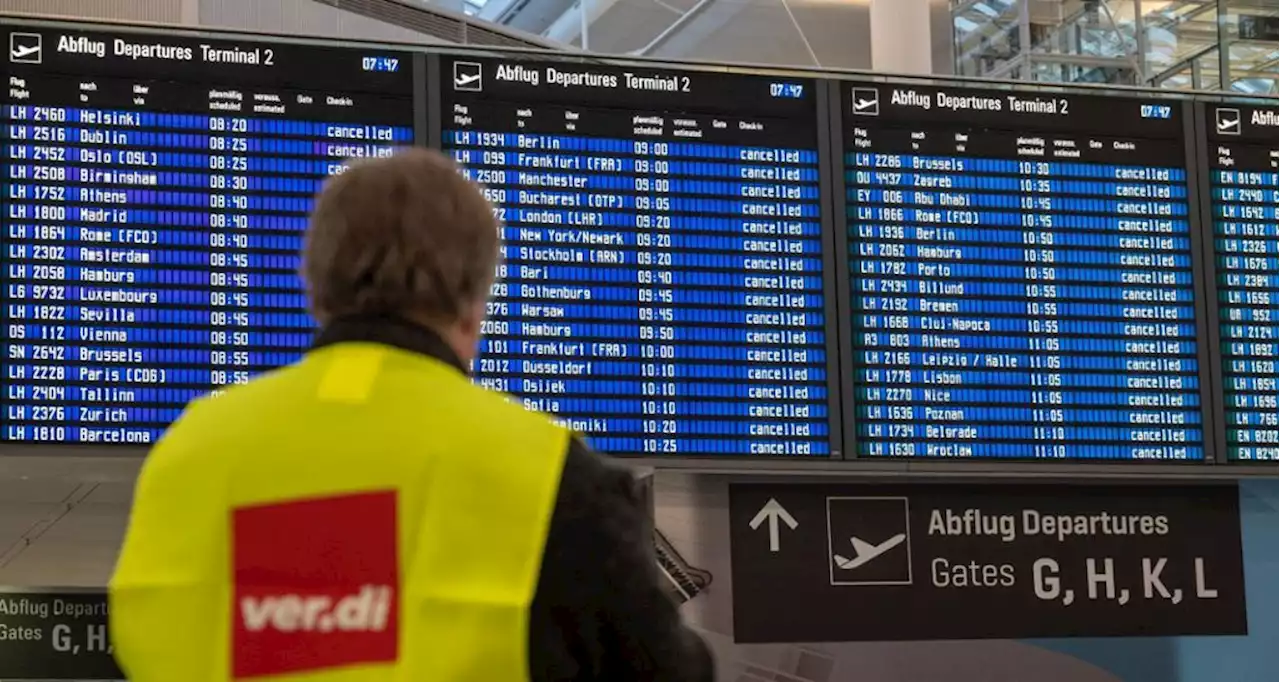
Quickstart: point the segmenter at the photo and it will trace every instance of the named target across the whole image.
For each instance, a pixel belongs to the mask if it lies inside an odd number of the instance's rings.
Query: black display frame
[[[1278,460],[1234,460],[1229,457],[1229,445],[1226,439],[1227,421],[1221,335],[1221,324],[1217,282],[1217,265],[1215,220],[1212,196],[1212,170],[1209,163],[1212,141],[1209,134],[1211,127],[1209,112],[1213,106],[1232,105],[1252,109],[1280,106],[1280,101],[1267,102],[1256,98],[1231,98],[1216,97],[1191,103],[1196,133],[1197,159],[1204,161],[1194,166],[1201,189],[1199,196],[1201,200],[1198,215],[1202,229],[1201,258],[1205,266],[1200,274],[1205,292],[1205,338],[1212,350],[1208,378],[1211,384],[1211,396],[1214,402],[1214,435],[1218,456],[1216,463],[1222,466],[1244,470],[1277,472]],[[1242,135],[1241,143],[1248,143]]]
[[[1161,466],[1190,470],[1218,464],[1221,450],[1212,435],[1220,425],[1211,403],[1215,395],[1203,368],[1215,365],[1204,337],[1206,321],[1205,302],[1210,296],[1204,285],[1201,273],[1205,267],[1212,267],[1212,261],[1205,263],[1201,246],[1204,240],[1202,226],[1197,224],[1204,185],[1198,181],[1197,135],[1193,119],[1194,103],[1183,95],[1139,91],[1108,95],[1130,99],[1159,95],[1181,110],[1183,153],[1183,167],[1186,173],[1188,232],[1189,236],[1198,369],[1203,458],[1194,460],[1142,460],[1126,459],[1084,460],[1078,459],[1048,460],[1031,457],[982,459],[989,464],[1040,466],[1051,463],[1067,466],[1089,465],[1132,470]],[[856,369],[853,327],[854,310],[850,281],[848,228],[840,225],[832,236],[840,257],[837,264],[840,279],[837,285],[842,314],[841,329],[850,339],[841,350],[845,426],[847,459],[865,462],[900,462],[963,467],[975,458],[957,460],[920,456],[903,458],[860,456],[858,446],[858,422],[854,373]],[[832,170],[840,188],[830,195],[834,214],[844,223],[848,206],[843,163],[845,129],[849,126],[842,95],[856,87],[879,88],[907,85],[936,89],[986,90],[995,95],[1028,90],[1009,86],[937,79],[904,82],[899,79],[844,79],[832,80],[830,125],[836,160]],[[1058,94],[1064,96],[1097,96],[1085,88],[1050,88],[1030,92]]]
[[[855,409],[851,382],[843,379],[853,366],[846,258],[837,258],[836,240],[848,238],[837,224],[844,214],[828,209],[821,213],[829,248],[824,249],[828,342],[837,344],[836,352],[828,355],[829,384],[833,378],[838,388],[830,391],[830,433],[841,438],[829,457],[766,456],[628,457],[630,464],[701,473],[777,473],[860,476],[900,475],[985,480],[995,477],[1047,477],[1082,481],[1109,478],[1149,480],[1204,480],[1277,475],[1275,461],[1231,461],[1229,466],[1194,466],[1227,465],[1220,351],[1218,344],[1213,262],[1204,260],[1213,247],[1212,223],[1204,220],[1211,211],[1204,178],[1188,176],[1189,202],[1198,202],[1198,211],[1187,215],[1201,247],[1193,250],[1192,262],[1201,264],[1197,285],[1197,329],[1204,328],[1199,354],[1208,356],[1208,370],[1200,369],[1201,387],[1210,387],[1210,415],[1206,421],[1205,458],[1197,462],[1110,460],[962,460],[857,458]],[[412,54],[414,146],[441,147],[440,93],[439,63],[443,56],[501,57],[522,56],[532,59],[598,64],[641,65],[654,68],[812,79],[827,104],[817,108],[819,139],[826,133],[826,145],[819,149],[821,190],[827,192],[825,205],[845,198],[834,186],[843,184],[840,97],[842,82],[988,88],[994,91],[1086,94],[1188,101],[1194,133],[1187,140],[1188,169],[1208,176],[1203,163],[1208,145],[1204,119],[1208,103],[1237,102],[1273,107],[1279,100],[1264,96],[1235,97],[1218,93],[1184,93],[1136,87],[1095,85],[1033,85],[964,77],[938,77],[795,68],[734,66],[626,56],[612,57],[504,47],[432,46],[410,43],[301,37],[261,31],[209,29],[109,21],[46,18],[0,12],[6,27],[51,30],[74,30],[371,50],[391,50]],[[0,442],[0,456],[118,456],[145,452],[138,445]],[[7,60],[0,64],[0,76],[10,75]]]
[[[420,77],[427,55],[414,45],[305,38],[241,31],[211,31],[181,27],[165,28],[110,22],[63,21],[54,19],[10,18],[0,12],[0,40],[7,45],[17,33],[39,34],[44,55],[54,51],[53,45],[62,37],[93,41],[100,38],[103,55],[72,51],[65,55],[54,54],[54,58],[68,63],[87,54],[101,60],[90,73],[93,77],[201,87],[241,87],[238,77],[247,78],[249,87],[272,87],[281,91],[334,89],[340,93],[344,81],[367,70],[353,58],[363,51],[371,58],[393,56],[402,60],[393,75],[403,80],[402,89],[383,86],[346,88],[345,92],[360,96],[396,99],[407,101],[406,119],[414,133],[409,146],[426,147],[426,82]],[[267,72],[241,69],[239,74],[228,76],[218,73],[218,64],[197,58],[202,43],[212,43],[211,47],[257,49],[272,53],[279,50],[292,70],[318,74],[317,79],[300,84],[295,80],[280,81]],[[151,447],[128,441],[88,443],[32,440],[8,440],[0,433],[0,448],[76,456],[89,452],[113,455]],[[120,54],[114,43],[121,38],[171,47],[194,51],[181,61],[182,74],[166,68],[174,59],[158,59],[143,62],[138,70],[126,69],[124,60],[131,56]],[[40,63],[15,66],[10,59],[0,60],[0,76],[8,86],[11,75],[43,67],[48,63],[43,54]],[[5,388],[11,359],[7,352],[0,359],[0,388]],[[7,267],[0,270],[0,291],[7,306],[10,277]],[[10,136],[7,122],[0,130],[0,154],[6,154]],[[75,72],[64,65],[51,73],[62,78]],[[0,177],[0,188],[7,187],[7,179]],[[0,427],[7,423],[9,414],[0,419]],[[0,217],[0,224],[6,224],[8,215]],[[2,196],[0,206],[9,200],[9,196]],[[323,61],[318,67],[312,59]]]
[[[805,79],[814,89],[814,109],[819,178],[819,219],[822,242],[824,321],[826,355],[829,456],[684,454],[652,457],[657,461],[674,460],[729,462],[783,461],[806,462],[843,461],[851,459],[843,449],[845,421],[837,418],[843,409],[838,355],[845,344],[839,336],[839,303],[832,295],[835,257],[830,239],[835,223],[825,197],[834,191],[829,169],[832,158],[828,112],[830,107],[827,81],[812,74],[798,74],[788,71],[770,72],[707,69],[694,71],[700,75],[772,76]],[[581,57],[548,55],[537,53],[506,54],[502,51],[440,51],[429,55],[425,73],[432,83],[441,84],[428,99],[428,147],[444,150],[445,111],[446,65],[456,58],[486,59],[490,60],[506,58],[540,67],[551,64],[580,65],[585,62]],[[636,67],[632,60],[602,57],[585,60],[593,66],[612,68]],[[646,67],[658,70],[679,70],[660,62]],[[617,455],[630,461],[643,461],[650,458],[638,455]]]

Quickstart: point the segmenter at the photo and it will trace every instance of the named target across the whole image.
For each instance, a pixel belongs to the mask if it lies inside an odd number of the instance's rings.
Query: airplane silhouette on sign
[[[850,536],[850,541],[853,547],[855,556],[851,559],[838,554],[833,555],[838,568],[849,570],[857,568],[880,556],[905,541],[907,535],[900,533],[891,537],[878,545],[874,545],[855,536]]]

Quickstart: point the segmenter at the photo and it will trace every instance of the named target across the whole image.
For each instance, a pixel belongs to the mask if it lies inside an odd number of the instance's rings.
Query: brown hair
[[[445,321],[455,320],[467,306],[488,296],[500,250],[499,225],[491,206],[477,186],[462,175],[453,161],[436,151],[412,147],[389,157],[353,163],[346,172],[328,180],[317,197],[304,243],[301,270],[312,314],[323,324],[338,316],[364,314],[393,315],[407,313]]]

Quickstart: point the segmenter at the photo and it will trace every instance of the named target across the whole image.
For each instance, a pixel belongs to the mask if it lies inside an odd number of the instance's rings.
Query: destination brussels
[[[218,47],[207,44],[198,44],[198,51],[189,46],[179,46],[156,43],[134,43],[118,37],[111,41],[112,56],[134,59],[155,59],[177,61],[192,61],[196,59],[206,63],[273,66],[274,52],[269,48],[255,48],[244,49],[238,46]],[[88,55],[103,58],[107,53],[107,42],[80,36],[60,35],[57,44],[57,53]]]

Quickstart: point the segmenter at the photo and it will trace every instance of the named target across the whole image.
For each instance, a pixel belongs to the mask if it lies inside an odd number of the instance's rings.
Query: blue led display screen
[[[1280,202],[1277,180],[1277,138],[1280,119],[1276,109],[1225,104],[1208,106],[1209,158],[1218,315],[1222,367],[1227,457],[1234,460],[1277,460],[1280,435],[1280,373],[1277,365],[1280,354],[1280,323],[1277,312],[1280,302],[1280,269],[1277,265],[1277,206]]]
[[[453,85],[444,89],[443,143],[488,192],[504,225],[504,260],[495,283],[481,355],[473,369],[482,384],[519,396],[525,404],[556,415],[607,452],[635,455],[828,456],[832,454],[826,313],[819,189],[819,153],[813,83],[724,74],[686,73],[522,61],[445,59],[441,68]]]
[[[843,87],[846,205],[858,456],[1096,459],[1203,459],[1204,453],[1188,191],[1181,108],[1139,101],[970,90],[867,85]]]
[[[3,192],[5,381],[3,438],[15,442],[147,443],[156,438],[191,398],[296,359],[310,342],[313,322],[307,315],[297,275],[297,257],[312,196],[326,176],[341,171],[347,158],[381,155],[412,141],[412,79],[406,55],[307,46],[202,40],[165,35],[17,29],[3,37],[21,48],[11,55],[3,111]]]

